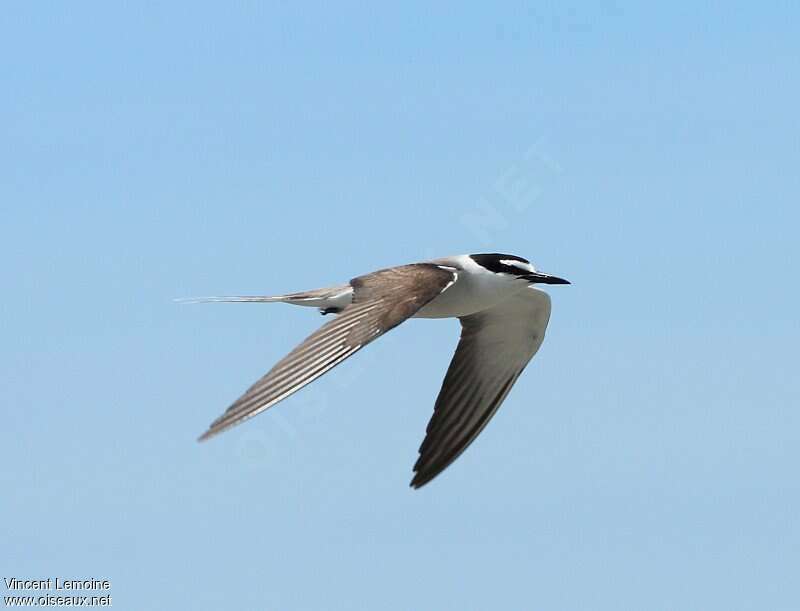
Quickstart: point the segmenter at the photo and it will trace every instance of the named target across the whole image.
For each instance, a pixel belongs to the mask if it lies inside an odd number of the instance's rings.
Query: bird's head
[[[498,253],[471,254],[470,256],[477,264],[494,273],[511,275],[523,280],[525,280],[532,284],[571,284],[568,280],[538,271],[529,261],[518,256]]]

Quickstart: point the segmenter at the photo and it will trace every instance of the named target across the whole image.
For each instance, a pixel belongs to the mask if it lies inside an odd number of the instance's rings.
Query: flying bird
[[[538,271],[528,260],[513,255],[489,253],[454,256],[384,269],[352,279],[349,284],[277,296],[239,296],[200,298],[191,301],[236,302],[279,302],[318,308],[322,314],[336,314],[335,318],[313,333],[262,377],[213,422],[199,440],[205,440],[268,409],[316,379],[377,338],[410,318],[459,318],[462,328],[459,342],[444,379],[414,469],[411,486],[418,489],[436,477],[464,451],[487,424],[543,341],[552,308],[548,294],[534,287],[538,284],[571,284],[567,280]]]

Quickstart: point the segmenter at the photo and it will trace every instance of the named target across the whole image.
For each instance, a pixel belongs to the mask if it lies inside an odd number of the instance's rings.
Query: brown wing
[[[473,441],[496,412],[520,374],[542,343],[550,313],[550,300],[546,293],[535,289],[525,289],[513,297],[487,310],[461,318],[462,328],[461,338],[445,378],[434,408],[434,413],[427,427],[426,436],[420,448],[420,456],[414,467],[415,475],[410,485],[416,489],[429,482],[454,461]]]
[[[456,273],[431,264],[413,264],[383,270],[353,279],[350,283],[354,290],[353,301],[332,321],[324,325],[293,350],[252,386],[218,418],[199,439],[205,440],[265,410],[299,390],[381,335],[415,314],[418,310],[452,284]]]

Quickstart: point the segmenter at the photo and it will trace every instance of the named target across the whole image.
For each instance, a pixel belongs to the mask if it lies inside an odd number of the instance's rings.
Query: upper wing
[[[345,308],[337,318],[321,327],[278,363],[251,387],[219,417],[199,439],[204,440],[269,408],[317,378],[373,340],[415,314],[423,306],[455,282],[456,272],[431,264],[413,264],[383,270],[353,279],[350,283],[354,290],[352,303]]]
[[[415,474],[410,486],[418,488],[429,482],[454,461],[478,435],[494,414],[527,364],[541,345],[549,319],[551,309],[549,295],[531,287],[491,308],[460,319],[462,324],[461,338],[444,380],[414,468]]]

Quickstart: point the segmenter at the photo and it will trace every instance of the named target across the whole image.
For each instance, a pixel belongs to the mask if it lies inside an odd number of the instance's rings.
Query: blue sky
[[[800,11],[794,3],[676,3],[658,8],[623,2],[580,4],[528,4],[293,7],[263,3],[139,3],[6,4],[0,30],[0,169],[2,285],[0,316],[2,577],[110,578],[116,609],[301,609],[796,610],[799,606],[800,378],[797,374],[800,163]],[[194,439],[234,398],[322,321],[315,312],[275,305],[175,305],[172,299],[189,295],[286,292],[337,283],[378,268],[457,252],[518,253],[574,285],[552,288],[553,316],[545,345],[484,433],[450,469],[420,492],[407,488],[413,462],[458,333],[456,321],[411,321],[280,406],[204,445]]]

